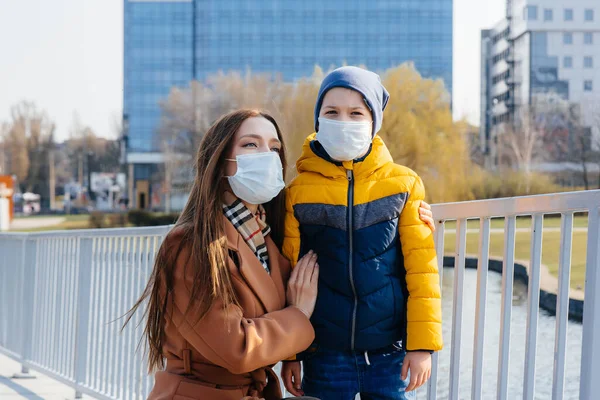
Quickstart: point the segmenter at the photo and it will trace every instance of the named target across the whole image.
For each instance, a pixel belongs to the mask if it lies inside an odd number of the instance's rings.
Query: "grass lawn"
[[[571,275],[571,287],[583,289],[585,280],[586,249],[587,245],[587,232],[577,231],[573,233],[572,252]],[[560,232],[556,231],[543,232],[542,257],[542,263],[547,266],[551,274],[557,276],[560,247]],[[515,259],[529,261],[530,259],[530,245],[531,237],[529,232],[517,232],[516,236],[515,251]],[[504,234],[501,232],[492,232],[490,236],[490,256],[503,258],[504,246]],[[467,233],[467,254],[478,254],[479,233]],[[448,255],[453,254],[455,250],[456,236],[454,229],[449,229],[445,237],[445,253]],[[556,219],[557,225],[553,222],[550,226],[545,222],[544,227],[550,227],[560,226],[560,219]],[[585,221],[579,221],[580,225],[583,222],[588,223]],[[478,225],[472,227],[477,229]]]
[[[78,214],[76,215],[71,215],[43,216],[21,217],[22,219],[29,218],[53,218],[55,217],[64,218],[63,222],[59,224],[55,225],[29,229],[19,230],[21,232],[37,232],[58,230],[89,229],[89,215],[83,214]]]
[[[559,228],[561,222],[560,215],[554,215],[550,216],[546,215],[544,219],[544,228]],[[587,227],[587,215],[577,215],[574,217],[573,228],[580,228]],[[517,217],[517,228],[530,228],[531,224],[531,217]],[[491,229],[500,229],[504,228],[504,218],[494,218],[491,222]],[[469,220],[467,224],[468,229],[479,229],[479,220]],[[450,221],[445,224],[447,230],[452,230],[456,228],[456,221]]]

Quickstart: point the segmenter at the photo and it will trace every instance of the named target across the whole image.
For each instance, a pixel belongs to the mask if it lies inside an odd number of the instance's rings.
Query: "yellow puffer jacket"
[[[284,253],[294,264],[311,249],[318,254],[320,268],[319,291],[316,308],[311,320],[316,332],[316,344],[331,349],[368,351],[381,348],[402,340],[406,349],[436,351],[442,349],[441,305],[438,269],[432,231],[419,218],[418,209],[425,193],[421,179],[410,169],[393,163],[392,158],[382,139],[376,135],[369,153],[362,160],[340,163],[330,159],[312,134],[303,145],[303,153],[297,164],[298,175],[288,187]]]

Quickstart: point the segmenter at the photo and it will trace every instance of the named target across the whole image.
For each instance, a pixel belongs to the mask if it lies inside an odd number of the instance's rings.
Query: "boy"
[[[300,390],[300,361],[285,361],[281,375],[287,388],[292,394],[313,396],[325,400],[352,400],[358,392],[362,399],[410,399],[410,392],[426,382],[431,374],[431,352],[442,349],[440,287],[432,232],[419,218],[418,207],[425,194],[422,180],[408,168],[395,164],[382,139],[376,135],[382,125],[383,113],[389,97],[377,74],[355,67],[342,67],[331,72],[322,82],[315,109],[315,134],[308,137],[297,165],[298,175],[288,188],[284,254],[294,263],[311,249],[319,256],[320,274],[317,304],[311,320],[317,336],[311,348],[296,358],[303,361],[304,379]]]

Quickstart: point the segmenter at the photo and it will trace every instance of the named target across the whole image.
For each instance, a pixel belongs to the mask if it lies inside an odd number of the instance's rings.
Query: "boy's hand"
[[[436,228],[435,227],[435,223],[431,209],[431,206],[427,203],[425,201],[421,201],[419,209],[419,216],[422,221],[426,223],[433,232],[435,232]]]
[[[402,366],[401,375],[402,380],[406,380],[410,370],[410,382],[406,389],[406,393],[418,388],[427,382],[431,375],[431,354],[428,352],[422,352],[417,351],[413,352],[407,352]]]
[[[285,387],[288,392],[297,397],[305,395],[301,388],[301,365],[300,361],[288,361],[282,363],[281,376]]]

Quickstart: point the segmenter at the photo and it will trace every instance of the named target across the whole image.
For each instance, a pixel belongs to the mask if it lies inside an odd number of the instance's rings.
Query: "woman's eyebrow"
[[[240,139],[245,138],[263,139],[263,136],[257,134],[249,133],[251,134],[246,134],[241,136]]]
[[[251,133],[250,134],[246,134],[240,137],[240,139],[247,138],[252,138],[260,140],[264,140],[264,136],[262,135]],[[270,138],[269,140],[270,142],[275,141],[279,143],[281,143],[281,141],[277,138]]]

